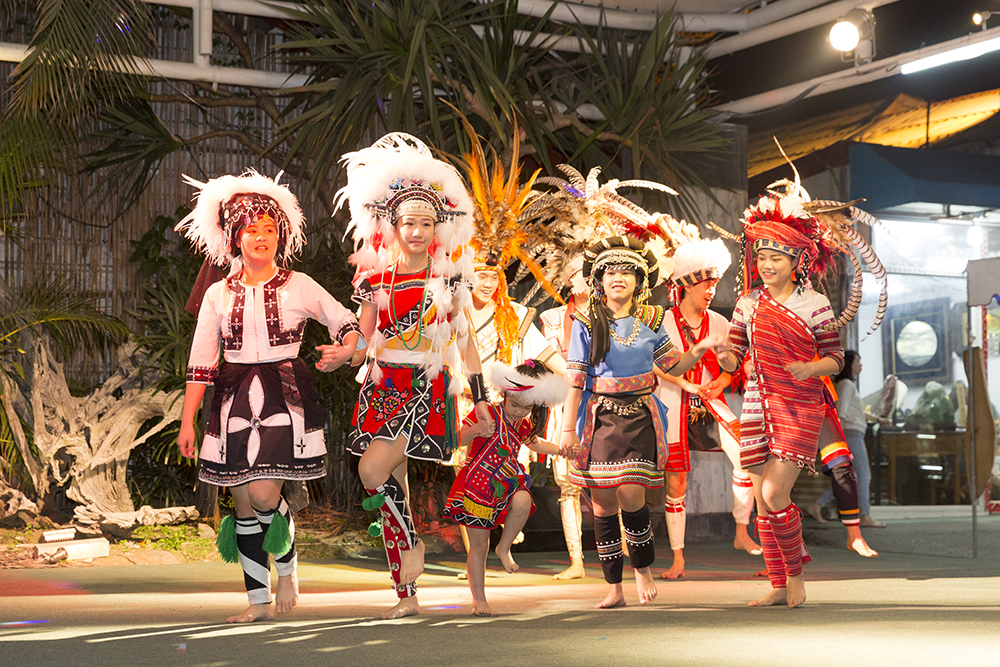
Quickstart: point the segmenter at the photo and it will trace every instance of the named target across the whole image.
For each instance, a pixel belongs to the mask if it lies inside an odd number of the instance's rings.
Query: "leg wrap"
[[[405,585],[400,583],[401,551],[410,550],[416,542],[416,532],[405,501],[405,493],[401,485],[394,477],[390,476],[384,484],[374,489],[366,489],[374,497],[381,495],[384,499],[384,504],[379,508],[382,528],[382,534],[394,590],[400,599],[416,595],[416,584]]]
[[[236,518],[236,539],[239,552],[239,559],[244,572],[245,584],[250,604],[267,604],[271,603],[270,590],[270,569],[269,554],[263,549],[263,545],[265,533],[256,517]]]
[[[582,539],[582,515],[579,494],[564,497],[559,500],[562,525],[567,547],[571,560],[583,560]]]
[[[753,487],[752,482],[748,474],[742,471],[737,470],[733,472],[732,487],[734,499],[733,506],[733,514],[736,524],[749,525],[754,502]]]
[[[775,539],[769,517],[758,515],[756,522],[757,531],[764,557],[769,580],[773,588],[786,588],[786,576],[780,550]]]
[[[806,554],[802,538],[800,509],[792,503],[784,509],[776,512],[769,512],[769,518],[774,538],[780,550],[786,576],[799,576],[802,572],[803,556]]]
[[[852,465],[849,461],[847,464],[835,467],[831,472],[833,494],[837,501],[840,518],[844,525],[858,525],[860,521],[859,503],[857,482]]]
[[[630,563],[634,569],[649,567],[655,559],[655,547],[648,507],[644,505],[640,510],[633,512],[622,510],[621,515],[625,533],[625,538],[629,545]]]
[[[617,584],[622,582],[624,555],[622,549],[622,541],[618,514],[605,517],[595,516],[595,535],[598,553],[600,559],[606,582],[610,584]]]
[[[282,553],[274,555],[275,566],[279,576],[286,576],[294,574],[297,564],[297,557],[294,540],[295,536],[294,522],[290,508],[284,497],[280,497],[278,508],[265,511],[255,510],[256,516],[266,534],[277,527],[273,520],[276,514],[284,518],[284,525],[287,525],[287,541],[289,545],[288,549]]]
[[[665,504],[665,517],[671,549],[676,551],[684,548],[685,541],[686,515],[685,494],[678,498],[667,496]]]

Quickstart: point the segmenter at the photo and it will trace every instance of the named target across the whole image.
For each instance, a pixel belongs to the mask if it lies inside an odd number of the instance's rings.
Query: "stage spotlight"
[[[829,36],[830,43],[836,49],[844,54],[853,51],[856,64],[868,62],[873,58],[875,50],[874,45],[874,32],[875,20],[870,11],[857,7],[849,12],[832,27]]]
[[[983,31],[987,29],[987,23],[990,18],[993,14],[993,12],[987,11],[981,11],[973,14],[972,20],[974,24],[978,26],[982,26]]]

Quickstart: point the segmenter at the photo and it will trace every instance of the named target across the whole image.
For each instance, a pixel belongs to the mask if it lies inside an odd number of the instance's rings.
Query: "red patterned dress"
[[[531,479],[518,460],[518,453],[526,436],[530,433],[531,427],[528,419],[522,419],[514,424],[510,423],[500,406],[490,405],[489,410],[496,424],[496,430],[489,437],[480,437],[473,440],[465,466],[460,470],[451,488],[443,514],[464,525],[475,528],[490,529],[503,524],[510,500],[516,491],[530,488]],[[463,421],[463,427],[470,427],[477,423],[477,416],[473,410]],[[532,503],[531,514],[536,510]]]

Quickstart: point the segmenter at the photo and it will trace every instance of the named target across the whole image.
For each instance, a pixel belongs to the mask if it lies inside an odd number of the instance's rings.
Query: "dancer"
[[[843,210],[856,211],[848,204],[812,201],[797,182],[782,181],[772,186],[756,205],[748,208],[743,217],[742,284],[746,290],[737,303],[730,333],[731,349],[719,354],[720,366],[731,373],[749,351],[753,365],[748,377],[741,419],[741,462],[750,472],[758,507],[758,529],[772,590],[765,596],[749,603],[752,607],[785,604],[795,608],[806,600],[802,564],[811,560],[802,540],[800,510],[791,502],[790,493],[802,467],[813,469],[817,449],[843,440],[833,403],[820,377],[840,372],[844,355],[836,329],[856,314],[855,291],[852,284],[852,300],[841,319],[835,322],[828,298],[810,289],[807,279],[814,273],[821,276],[830,268],[834,253],[848,250],[859,238],[845,215],[817,217],[817,213]],[[758,275],[763,286],[749,289]],[[860,302],[860,283],[856,295]]]
[[[585,577],[582,531],[581,487],[570,480],[570,463],[567,457],[549,457],[553,478],[560,489],[559,505],[561,521],[570,561],[570,566],[552,577],[558,581]],[[589,289],[582,276],[583,264],[582,255],[578,255],[569,264],[567,270],[569,277],[565,280],[570,294],[568,304],[544,311],[539,317],[545,337],[564,359],[568,356],[569,339],[574,317],[577,313],[586,318]],[[551,410],[546,438],[554,442],[560,439],[562,420],[562,410]]]
[[[822,515],[822,508],[836,496],[840,518],[848,533],[847,548],[865,557],[877,557],[878,553],[867,544],[861,533],[861,527],[885,527],[884,523],[878,522],[870,516],[870,505],[869,490],[871,476],[864,436],[868,421],[880,421],[876,416],[864,412],[855,382],[862,368],[860,355],[855,350],[847,350],[845,354],[844,368],[834,379],[837,401],[837,412],[845,433],[850,455],[842,458],[832,467],[821,452],[824,474],[831,477],[831,484],[812,505],[807,508],[807,512],[820,523],[828,523]]]
[[[561,404],[567,393],[567,382],[539,360],[529,359],[515,368],[494,363],[486,368],[489,382],[500,389],[502,399],[489,407],[495,426],[492,430],[472,413],[464,420],[461,435],[463,448],[471,445],[471,450],[451,489],[444,514],[467,527],[469,541],[467,572],[473,599],[473,616],[496,616],[485,597],[485,569],[491,530],[498,524],[503,525],[503,532],[495,551],[507,573],[512,573],[520,569],[509,552],[515,538],[534,509],[530,492],[531,478],[517,459],[522,444],[537,452],[553,455],[562,454],[560,447],[538,437],[545,432],[550,407]]]
[[[464,247],[471,235],[471,205],[459,174],[450,166],[432,157],[429,148],[412,136],[396,133],[387,135],[367,149],[343,156],[348,168],[348,183],[338,195],[340,201],[349,198],[356,247],[361,247],[350,258],[358,267],[354,299],[361,305],[360,326],[368,345],[368,365],[356,409],[350,451],[360,457],[358,472],[370,497],[362,504],[367,510],[379,509],[382,534],[398,604],[380,615],[387,620],[420,613],[415,582],[424,567],[424,546],[417,536],[410,514],[406,475],[408,457],[438,461],[448,460],[458,443],[456,397],[462,393],[462,380],[451,375],[462,359],[471,374],[469,380],[478,419],[493,428],[474,336],[469,336],[471,257]]]
[[[323,357],[315,367],[330,372],[350,359],[358,344],[360,330],[354,316],[308,276],[283,268],[305,242],[303,215],[293,194],[285,187],[251,170],[242,176],[225,176],[202,183],[186,178],[200,190],[194,210],[177,226],[217,265],[232,265],[228,277],[209,286],[202,301],[190,354],[178,445],[185,456],[194,456],[196,414],[207,385],[216,385],[209,420],[200,452],[199,480],[231,488],[236,517],[227,516],[221,524],[217,543],[225,561],[242,563],[250,606],[244,611],[227,619],[231,624],[270,619],[293,608],[298,598],[294,525],[286,500],[281,495],[283,480],[312,480],[326,475],[324,433],[326,412],[318,400],[314,378],[298,355],[307,317],[326,325],[334,344],[319,347]],[[279,575],[274,607],[271,607],[270,555]],[[221,347],[226,364],[217,367]]]
[[[724,344],[724,337],[710,336],[683,353],[674,348],[662,326],[663,308],[645,305],[652,287],[656,285],[659,272],[657,256],[637,239],[615,235],[592,244],[585,254],[583,274],[590,281],[591,293],[588,317],[575,316],[570,342],[567,377],[572,385],[564,407],[562,443],[564,450],[575,454],[571,477],[575,483],[591,488],[598,550],[609,591],[596,608],[611,608],[625,605],[622,583],[623,555],[617,511],[621,511],[640,603],[651,602],[658,593],[649,568],[655,558],[652,530],[643,487],[660,488],[667,457],[665,430],[666,409],[653,393],[656,381],[653,368],[680,375],[691,368],[708,349]]]
[[[734,547],[758,556],[762,550],[750,537],[747,530],[753,506],[753,490],[749,474],[741,468],[739,458],[739,423],[721,393],[730,385],[731,375],[720,369],[716,356],[709,350],[695,366],[681,377],[658,373],[662,380],[657,390],[657,397],[667,406],[669,418],[667,432],[670,455],[666,473],[666,520],[673,558],[672,566],[661,574],[661,578],[675,579],[683,576],[685,563],[683,555],[686,516],[685,505],[687,475],[691,468],[690,450],[723,450],[733,463],[733,514],[736,524]],[[687,350],[711,333],[728,334],[729,322],[721,315],[709,309],[719,280],[731,262],[731,255],[720,238],[713,241],[703,239],[681,245],[674,253],[674,267],[671,279],[676,305],[666,315],[664,326],[674,346],[680,350]]]

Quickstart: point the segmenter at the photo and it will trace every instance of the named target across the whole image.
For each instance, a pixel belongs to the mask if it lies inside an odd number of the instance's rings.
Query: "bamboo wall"
[[[178,207],[191,205],[194,189],[182,182],[183,173],[202,181],[224,174],[238,174],[251,167],[273,177],[280,168],[232,138],[218,137],[171,153],[157,165],[154,175],[137,203],[125,211],[118,196],[101,205],[93,196],[98,175],[52,175],[50,184],[28,195],[22,217],[14,223],[24,232],[20,246],[13,238],[0,237],[0,275],[15,290],[43,274],[65,274],[77,279],[80,288],[98,293],[98,307],[135,327],[134,311],[143,293],[143,281],[137,265],[129,262],[133,243],[151,228],[153,220],[160,215],[173,216]],[[206,108],[190,103],[153,103],[154,110],[171,133],[186,140],[218,129],[242,131],[265,145],[275,133],[275,123],[259,109],[226,107]],[[164,9],[159,12],[156,59],[191,61],[191,33],[189,19]],[[242,28],[253,54],[260,54],[258,68],[281,69],[271,48],[281,36],[260,18],[228,16]],[[100,360],[83,353],[67,361],[68,374],[85,383],[101,382],[108,374],[115,360]],[[297,194],[308,221],[328,215],[306,191],[305,185],[286,178],[282,180]],[[238,57],[228,40],[216,33],[213,65],[239,66]],[[149,82],[149,93],[161,95],[191,94],[191,83],[162,80]],[[0,102],[7,103],[10,95],[8,77],[15,65],[0,62]],[[4,41],[27,42],[23,34],[7,32]],[[178,235],[178,253],[183,249]]]

